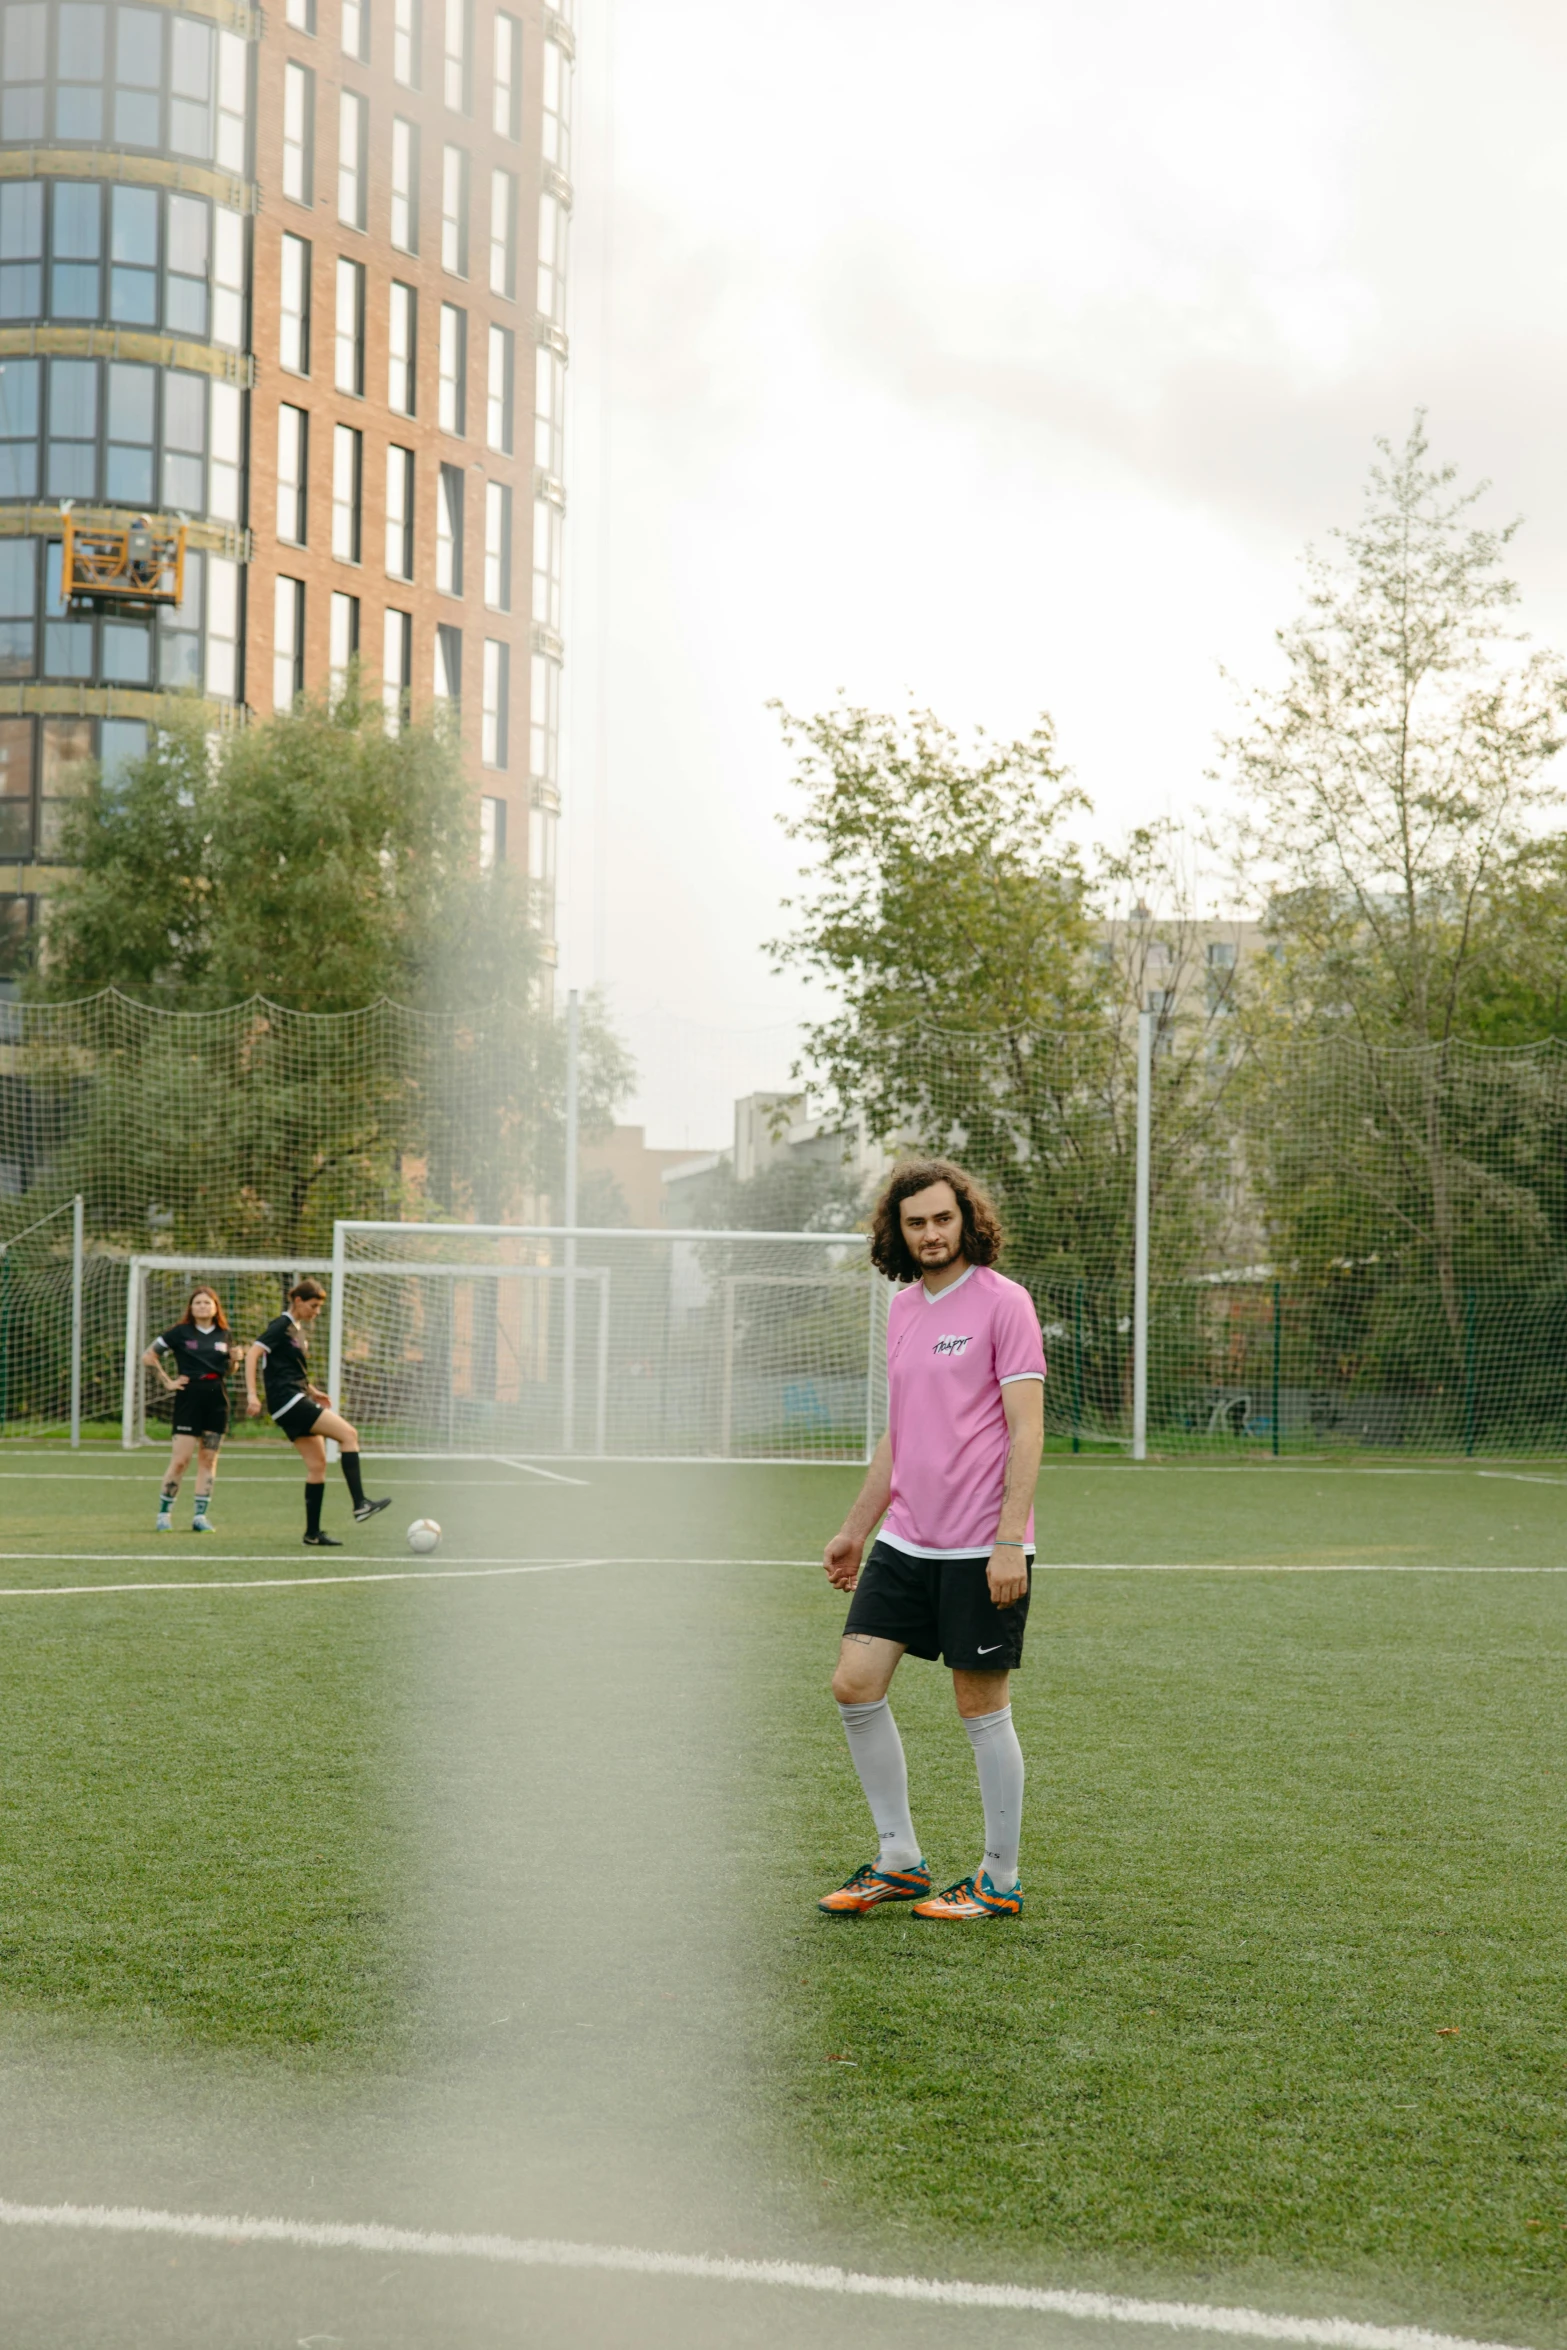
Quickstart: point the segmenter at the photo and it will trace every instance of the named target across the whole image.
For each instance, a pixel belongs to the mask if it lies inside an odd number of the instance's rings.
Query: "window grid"
[[[442,303],[440,315],[439,348],[439,424],[443,432],[463,438],[466,432],[466,388],[467,312],[459,307]]]
[[[534,501],[532,618],[539,624],[558,634],[561,622],[562,541],[563,533],[561,512],[551,501],[541,498]]]
[[[410,614],[388,608],[384,614],[382,676],[386,731],[390,734],[397,735],[406,716],[412,671],[412,619]]]
[[[438,624],[435,632],[433,690],[438,701],[456,704],[461,698],[462,631],[450,624]]]
[[[442,267],[451,274],[466,278],[468,274],[468,157],[464,149],[448,144],[442,150]]]
[[[540,343],[536,352],[535,423],[534,462],[546,472],[557,478],[564,476],[564,423],[566,376],[565,363],[551,347]]]
[[[509,13],[498,11],[494,21],[494,46],[492,88],[492,128],[497,135],[516,142],[521,136],[521,85],[522,43],[520,22]]]
[[[362,232],[367,226],[366,197],[368,166],[368,100],[359,93],[344,89],[339,94],[338,218],[342,225]]]
[[[244,173],[248,165],[249,45],[242,38],[191,18],[176,22],[173,11],[99,5],[97,0],[70,0],[53,9],[36,0],[17,0],[4,11],[0,67],[0,139],[9,144],[59,143],[134,148],[180,156]]]
[[[164,328],[174,334],[241,347],[244,337],[245,225],[239,214],[199,196],[130,186],[60,180],[47,187],[42,181],[0,182],[0,321],[50,318]]]
[[[488,332],[486,438],[489,447],[505,454],[512,454],[514,441],[513,417],[514,339],[509,329],[492,324]]]
[[[336,264],[335,307],[335,357],[334,380],[337,389],[357,397],[364,395],[364,342],[365,266],[345,257],[339,257]]]
[[[249,124],[250,44],[239,36],[225,31],[218,36],[218,71],[217,162],[220,167],[242,176],[248,175]]]
[[[288,711],[304,690],[304,582],[279,575],[275,582],[274,617],[273,700],[275,711]]]
[[[530,678],[530,774],[536,780],[552,789],[558,782],[560,691],[560,664],[546,655],[536,653],[531,657]]]
[[[385,568],[390,577],[412,580],[414,557],[414,503],[413,492],[414,456],[412,451],[393,445],[387,449],[385,527]]]
[[[314,202],[314,111],[315,77],[312,71],[292,60],[285,64],[284,89],[283,191],[285,196],[307,207]]]
[[[356,428],[338,424],[334,427],[333,450],[333,486],[332,553],[337,560],[357,565],[361,560],[362,530],[362,433]]]
[[[485,639],[483,651],[481,737],[481,759],[485,767],[503,770],[507,765],[509,657],[509,646],[503,641]]]
[[[308,419],[305,411],[284,403],[278,410],[276,513],[277,536],[284,542],[302,546],[307,543]]]
[[[489,284],[492,292],[509,299],[515,296],[515,233],[516,183],[514,175],[496,166],[491,175]]]
[[[394,413],[411,417],[416,413],[417,319],[417,296],[415,288],[394,280],[390,288],[388,318],[388,404]]]
[[[393,80],[405,87],[416,89],[420,87],[420,55],[422,32],[420,0],[394,0],[393,29]]]
[[[558,326],[565,324],[567,211],[552,191],[544,190],[540,195],[538,240],[537,307],[542,316]]]
[[[463,595],[464,473],[460,467],[442,464],[439,469],[437,484],[436,583],[439,592],[455,597]]]
[[[358,657],[360,634],[360,600],[356,595],[335,591],[331,594],[329,616],[329,693],[334,704],[342,698],[347,684],[350,667]]]
[[[394,117],[392,128],[392,187],[390,232],[393,246],[414,255],[419,245],[419,131],[417,125],[401,117]]]
[[[443,95],[447,110],[463,114],[469,113],[471,109],[468,62],[471,45],[471,0],[444,0],[444,60]]]
[[[509,611],[511,607],[511,515],[512,493],[508,486],[493,481],[487,483],[485,491],[484,600],[491,610]]]
[[[546,38],[543,47],[543,104],[542,149],[544,160],[559,170],[567,178],[570,174],[570,133],[571,67],[564,50],[558,42]]]
[[[212,340],[234,349],[243,348],[245,341],[245,280],[246,234],[242,216],[220,205],[213,212],[214,243],[213,250]]]
[[[280,361],[284,370],[305,378],[310,373],[310,307],[312,247],[308,241],[285,231],[282,239],[281,272]]]

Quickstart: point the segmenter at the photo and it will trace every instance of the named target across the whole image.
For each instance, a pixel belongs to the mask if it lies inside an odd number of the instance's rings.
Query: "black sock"
[[[306,1483],[306,1535],[318,1535],[321,1528],[321,1518],[324,1495],[324,1484]]]
[[[356,1452],[343,1451],[340,1455],[340,1464],[354,1504],[356,1508],[363,1505],[365,1498],[360,1465],[360,1455]]]

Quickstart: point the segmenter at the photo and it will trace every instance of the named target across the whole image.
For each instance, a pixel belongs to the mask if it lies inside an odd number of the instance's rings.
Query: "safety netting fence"
[[[1147,1440],[1153,1450],[1303,1450],[1349,1446],[1467,1453],[1567,1450],[1567,1046],[1556,1040],[1504,1051],[1462,1043],[1406,1048],[1154,1016],[1148,1078]],[[1053,1369],[1046,1396],[1051,1431],[1075,1445],[1130,1442],[1134,1427],[1138,1055],[1135,1019],[1076,1036],[911,1034],[890,1062],[876,1127],[970,1164],[994,1189],[1008,1234],[1006,1266],[1036,1297]]]
[[[342,1216],[436,1216],[452,1220],[525,1211],[539,1189],[559,1188],[564,1094],[560,1026],[536,1004],[498,1005],[477,1013],[428,1013],[384,1001],[355,1014],[309,1015],[256,998],[210,1012],[166,1012],[110,991],[70,1004],[0,1002],[0,1316],[0,1351],[11,1364],[0,1426],[10,1436],[62,1426],[73,1350],[69,1303],[70,1200],[81,1196],[86,1237],[80,1357],[81,1408],[87,1423],[119,1424],[124,1404],[128,1286],[132,1259],[164,1255],[170,1278],[145,1291],[153,1330],[201,1274],[195,1260],[255,1260],[249,1282],[232,1265],[213,1281],[244,1321],[276,1312],[285,1285],[272,1267],[330,1257],[333,1224]]]
[[[0,1005],[0,1431],[11,1436],[68,1425],[74,1352],[84,1422],[123,1427],[129,1354],[208,1270],[247,1338],[283,1296],[288,1268],[341,1256],[343,1398],[377,1439],[423,1449],[800,1459],[859,1458],[883,1408],[878,1332],[887,1297],[851,1232],[565,1232],[567,1081],[561,1026],[531,1007],[442,1016],[382,1003],[356,1015],[308,1016],[257,1000],[209,1013],[164,1013],[110,993],[73,1005]],[[1567,1450],[1567,1045],[1407,1047],[1174,1016],[1158,1023],[1148,1074],[1147,1438],[1157,1451],[1539,1453]],[[841,1110],[846,1146],[943,1150],[970,1165],[995,1191],[1009,1235],[1004,1267],[1032,1289],[1047,1335],[1051,1442],[1088,1448],[1131,1441],[1135,1395],[1138,1060],[1136,1016],[1071,1034],[904,1031]],[[72,1201],[80,1195],[86,1247],[72,1280]]]

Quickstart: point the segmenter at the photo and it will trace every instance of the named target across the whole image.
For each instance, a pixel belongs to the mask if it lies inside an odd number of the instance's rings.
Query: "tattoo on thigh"
[[[860,1633],[846,1632],[843,1636],[844,1644],[855,1645],[868,1645],[872,1643],[873,1636]]]

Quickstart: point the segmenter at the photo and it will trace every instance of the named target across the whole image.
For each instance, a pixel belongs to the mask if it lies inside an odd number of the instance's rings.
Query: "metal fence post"
[[[1074,1343],[1072,1397],[1072,1450],[1075,1455],[1080,1451],[1080,1436],[1082,1417],[1082,1353],[1084,1281],[1080,1275],[1076,1284],[1074,1308]]]
[[[1280,1454],[1280,1424],[1281,1314],[1281,1282],[1276,1279],[1273,1285],[1272,1372],[1271,1389],[1271,1447],[1274,1458]]]
[[[1133,1459],[1144,1460],[1147,1452],[1148,1324],[1149,1284],[1149,1212],[1151,1152],[1151,1079],[1154,1015],[1146,1010],[1139,1013],[1137,1068],[1133,1346]]]
[[[346,1221],[334,1220],[328,1348],[328,1388],[334,1408],[340,1413],[344,1411],[346,1401],[343,1391],[345,1327],[346,1253]],[[337,1460],[339,1450],[335,1441],[328,1439],[328,1460]],[[300,1277],[297,1271],[291,1278],[297,1282]]]
[[[72,1249],[70,1396],[70,1444],[72,1449],[79,1449],[81,1440],[84,1274],[84,1196],[77,1193],[73,1202]]]
[[[562,1449],[569,1455],[575,1448],[575,1406],[577,1315],[576,1283],[577,1275],[578,1171],[580,1110],[579,1054],[580,1050],[580,1007],[578,990],[568,992],[567,1009],[563,1207],[562,1220],[567,1229],[564,1252]]]

